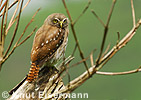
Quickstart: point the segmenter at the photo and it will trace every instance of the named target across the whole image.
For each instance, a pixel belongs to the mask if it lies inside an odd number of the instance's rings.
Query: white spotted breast
[[[47,25],[49,26],[41,26],[43,27],[39,29],[36,34],[33,42],[33,45],[31,53],[31,61],[34,62],[40,62],[42,60],[46,59],[50,59],[54,54],[63,42],[65,33],[65,30],[64,29],[60,29],[56,27],[54,27]]]

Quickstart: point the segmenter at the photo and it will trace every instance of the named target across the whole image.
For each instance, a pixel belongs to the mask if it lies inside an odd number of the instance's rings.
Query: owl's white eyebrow
[[[59,21],[61,21],[57,18],[53,18],[55,19]]]
[[[64,18],[63,21],[63,23],[65,19],[66,20],[67,19],[68,21],[68,18]]]

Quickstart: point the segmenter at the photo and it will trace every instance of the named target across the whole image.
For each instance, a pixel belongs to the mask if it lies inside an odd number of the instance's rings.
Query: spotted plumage
[[[53,66],[57,63],[60,58],[61,60],[62,54],[63,54],[67,44],[69,30],[68,29],[68,18],[62,14],[58,13],[54,13],[47,17],[47,18],[44,23],[39,29],[36,33],[35,37],[34,38],[33,44],[31,52],[31,68],[28,75],[27,80],[30,82],[37,78],[40,67],[42,67],[42,65],[46,63],[48,67]]]

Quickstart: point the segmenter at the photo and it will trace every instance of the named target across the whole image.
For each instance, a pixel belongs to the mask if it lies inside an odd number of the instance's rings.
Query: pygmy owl
[[[68,38],[69,29],[68,28],[68,23],[69,23],[68,19],[65,15],[58,13],[54,13],[50,15],[49,15],[44,22],[44,24],[40,27],[36,33],[35,37],[34,38],[33,44],[31,52],[31,67],[27,77],[27,81],[30,82],[31,82],[37,78],[38,76],[39,69],[45,64],[49,67],[51,66],[55,66],[57,63],[61,58],[65,50],[67,44]]]

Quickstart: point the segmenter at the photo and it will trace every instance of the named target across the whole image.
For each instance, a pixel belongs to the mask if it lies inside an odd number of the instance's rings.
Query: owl
[[[41,67],[42,67],[45,63],[47,67],[55,66],[59,60],[60,60],[63,55],[65,51],[68,39],[69,29],[68,30],[69,21],[67,17],[63,14],[59,13],[54,13],[50,15],[49,15],[44,22],[44,24],[40,27],[36,33],[35,37],[34,38],[33,44],[31,52],[31,67],[27,77],[27,81],[30,82],[34,81],[38,76],[38,73]]]

